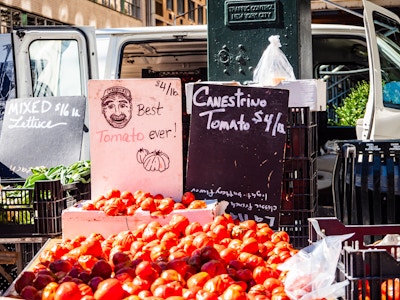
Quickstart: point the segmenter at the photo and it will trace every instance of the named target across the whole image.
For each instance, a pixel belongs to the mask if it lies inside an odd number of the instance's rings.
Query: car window
[[[325,36],[317,35],[313,37],[313,54],[314,78],[321,79],[327,83],[327,116],[330,124],[335,124],[339,120],[334,108],[341,106],[344,100],[348,95],[351,89],[357,86],[358,83],[369,80],[368,58],[366,44],[365,40],[358,37],[344,36]]]
[[[397,23],[383,15],[375,11],[373,15],[374,17],[375,23],[374,23],[377,39],[381,69],[382,80],[383,87],[382,91],[383,95],[383,106],[393,108],[400,109],[400,29]]]
[[[71,96],[80,95],[82,90],[81,85],[78,44],[76,40],[37,40],[32,42],[29,48],[29,55],[30,59],[33,93],[35,97],[44,96]]]

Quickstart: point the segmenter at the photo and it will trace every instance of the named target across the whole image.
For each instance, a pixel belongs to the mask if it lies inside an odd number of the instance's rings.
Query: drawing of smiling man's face
[[[128,123],[132,117],[132,103],[131,92],[127,88],[120,86],[115,86],[109,88],[105,90],[103,97],[101,98],[102,102],[102,111],[105,118],[110,125],[115,128],[124,128]]]

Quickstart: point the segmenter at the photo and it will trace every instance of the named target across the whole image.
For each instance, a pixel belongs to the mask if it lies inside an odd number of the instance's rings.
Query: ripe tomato
[[[165,284],[161,285],[160,285],[154,289],[153,296],[162,298],[166,298],[170,296],[182,296],[182,286],[179,282],[175,281]]]
[[[382,282],[381,287],[381,299],[384,300],[400,300],[400,281],[399,277],[394,279],[389,279]]]
[[[163,214],[166,215],[172,212],[174,207],[175,201],[171,198],[164,198],[162,199],[158,201],[160,201],[158,205],[157,206],[157,210]]]
[[[182,195],[181,202],[183,204],[187,207],[188,206],[195,200],[195,195],[191,192],[188,191],[186,192]]]
[[[50,283],[46,285],[42,292],[42,299],[51,300],[53,300],[55,296],[55,294],[59,286],[59,284],[55,282],[50,282]]]
[[[140,206],[143,211],[148,211],[152,212],[156,211],[156,203],[153,197],[148,197],[142,201],[140,205]]]
[[[285,231],[277,231],[273,233],[271,237],[271,241],[276,244],[277,243],[280,241],[282,241],[289,242],[290,238],[288,233]]]
[[[122,195],[121,194],[120,190],[116,189],[110,189],[106,191],[105,198],[108,199],[114,198],[118,198]]]
[[[247,237],[249,238],[244,238],[243,241],[241,249],[242,252],[246,252],[248,253],[255,254],[257,253],[259,248],[257,239],[253,237]]]
[[[118,300],[123,299],[125,295],[125,291],[123,290],[122,285],[117,279],[113,278],[108,278],[99,283],[98,287],[94,294],[94,298],[97,300]]]
[[[266,266],[258,266],[254,268],[253,273],[253,278],[257,284],[263,284],[267,278],[278,278],[279,276],[279,272],[270,268]]]
[[[187,226],[189,226],[190,222],[188,218],[186,216],[178,214],[176,214],[172,216],[170,222],[169,220],[169,225],[173,226],[172,227],[173,233],[174,231],[177,235],[178,236],[183,236],[185,232]]]
[[[212,277],[214,277],[217,275],[224,274],[228,271],[227,270],[224,263],[220,260],[213,259],[213,260],[208,261],[201,266],[201,271],[206,272]]]
[[[227,229],[224,225],[220,224],[217,225],[211,228],[212,231],[216,236],[215,240],[218,242],[223,240],[223,239],[231,237]]]
[[[59,286],[54,296],[54,300],[80,300],[82,296],[80,290],[78,286],[75,282],[64,282],[59,285]]]
[[[291,300],[289,296],[284,292],[279,292],[277,293],[272,295],[271,300]]]
[[[229,286],[235,283],[233,279],[227,274],[222,274],[211,278],[204,284],[203,289],[209,292],[213,293],[217,295],[221,295]]]
[[[195,287],[200,287],[201,289],[204,285],[211,277],[207,272],[202,271],[193,275],[187,280],[186,284],[189,289],[191,289]]]
[[[195,200],[189,204],[188,209],[202,209],[207,208],[207,205],[205,201],[201,200]]]
[[[279,279],[271,277],[272,278],[267,278],[263,283],[264,287],[270,292],[272,293],[272,292],[275,288],[280,286],[283,285],[281,281]]]
[[[220,256],[223,261],[227,264],[231,261],[234,260],[236,260],[238,255],[236,250],[227,247],[220,252]]]
[[[149,261],[143,260],[137,265],[135,271],[137,276],[138,276],[144,279],[151,278],[153,277],[156,272],[156,271],[153,267],[151,262]]]
[[[196,294],[196,300],[218,300],[218,296],[214,293],[203,289],[200,289]]]
[[[86,239],[86,240],[82,242],[81,247],[82,251],[81,254],[91,255],[98,258],[101,258],[103,254],[102,245],[101,247],[101,243],[103,242],[96,238],[91,238],[93,239]]]
[[[222,300],[233,300],[231,299],[240,300],[248,300],[245,289],[243,289],[243,287],[237,284],[232,284],[234,285],[230,285],[223,293],[220,298]]]
[[[90,286],[84,283],[80,283],[79,285],[78,283],[78,286],[81,292],[81,296],[83,297],[84,296],[93,296],[93,292]]]

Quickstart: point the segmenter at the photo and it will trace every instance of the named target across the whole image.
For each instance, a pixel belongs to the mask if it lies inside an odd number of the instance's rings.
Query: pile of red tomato
[[[106,238],[99,234],[93,233],[87,237],[79,236],[73,239],[63,240],[55,245],[40,252],[39,263],[19,276],[14,285],[16,292],[25,299],[84,300],[99,299],[116,300],[122,299],[131,300],[179,300],[183,299],[206,300],[282,300],[289,299],[284,290],[285,273],[277,269],[279,265],[299,251],[290,244],[288,232],[282,231],[274,231],[265,223],[257,223],[253,220],[239,222],[227,214],[216,216],[212,222],[202,225],[197,222],[191,222],[183,214],[172,215],[170,222],[163,226],[156,221],[138,226],[135,230],[124,231]]]
[[[144,211],[149,211],[152,216],[163,216],[169,214],[174,210],[187,209],[199,209],[207,207],[206,202],[202,200],[196,200],[194,194],[190,192],[184,193],[181,200],[179,202],[170,197],[165,197],[161,194],[153,195],[150,193],[139,190],[133,193],[129,191],[121,191],[117,189],[110,189],[106,194],[96,198],[96,199],[84,202],[82,206],[82,210],[101,210],[107,215],[113,216],[120,215],[125,215],[129,216],[134,215],[136,210],[140,208]]]

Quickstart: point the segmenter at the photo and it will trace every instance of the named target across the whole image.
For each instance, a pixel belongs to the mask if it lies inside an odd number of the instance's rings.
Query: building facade
[[[41,26],[62,25],[93,26],[97,28],[108,28],[150,26],[161,26],[203,24],[207,23],[206,0],[67,0],[0,0],[0,33],[9,32],[11,28],[18,26],[34,25]],[[340,22],[351,23],[358,22],[347,18],[344,12],[339,11],[337,7],[321,0],[311,0],[311,8],[313,15],[313,21],[319,23],[326,22],[335,23]],[[362,0],[333,0],[333,2],[350,9],[362,9]],[[399,13],[400,4],[398,0],[374,0],[373,2]]]

